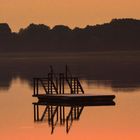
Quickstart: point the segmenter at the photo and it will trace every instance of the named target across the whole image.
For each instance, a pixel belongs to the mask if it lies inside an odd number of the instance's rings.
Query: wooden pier
[[[65,73],[60,73],[58,74],[54,73],[53,69],[54,68],[50,67],[50,71],[47,76],[48,77],[38,78],[34,78],[34,90],[33,97],[37,97],[38,98],[38,102],[42,103],[46,102],[49,103],[53,103],[70,104],[68,105],[77,104],[89,105],[100,104],[115,104],[113,100],[115,97],[115,95],[93,95],[83,94],[85,93],[81,84],[78,78],[73,76],[72,75],[67,66],[66,65]],[[69,88],[69,92],[68,94],[65,88],[65,87],[66,83]]]
[[[113,101],[115,97],[114,95],[97,95],[85,94],[85,93],[81,84],[78,78],[73,76],[72,75],[69,70],[67,66],[66,65],[65,73],[57,73],[59,74],[54,73],[53,69],[54,68],[50,67],[50,71],[47,76],[48,77],[38,78],[34,78],[34,90],[33,97],[38,98],[38,102],[34,103],[33,102],[34,110],[34,121],[37,122],[47,121],[49,126],[51,126],[51,134],[53,134],[54,130],[57,125],[64,126],[66,127],[67,134],[70,130],[74,121],[78,121],[79,120],[85,106],[110,106],[115,105],[115,102]],[[66,89],[66,85],[67,87],[69,89]]]

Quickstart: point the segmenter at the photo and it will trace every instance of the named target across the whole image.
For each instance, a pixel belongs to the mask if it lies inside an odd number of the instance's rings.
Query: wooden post
[[[74,119],[76,119],[77,118],[77,114],[76,107],[74,107]]]
[[[51,106],[51,117],[52,119],[53,111],[53,106]]]
[[[59,94],[61,94],[61,72],[59,75]]]
[[[51,119],[50,114],[50,106],[48,106],[48,121],[50,126],[50,117]]]
[[[56,83],[57,93],[57,95],[59,91],[58,90],[58,77],[56,77]]]
[[[37,109],[37,121],[39,121],[39,107],[40,106],[36,105]]]
[[[71,109],[71,121],[73,121],[73,106]]]
[[[34,87],[33,88],[34,92],[33,90],[34,94],[33,92],[34,95],[38,95],[39,88],[38,85],[39,87],[38,81],[39,83],[39,79],[37,78],[33,78],[33,85]]]
[[[34,103],[34,121],[38,121],[36,119],[36,105]]]
[[[62,92],[64,95],[64,74],[62,74]]]
[[[63,105],[63,125],[65,122],[65,107]]]
[[[58,115],[59,109],[58,107],[57,110],[57,120],[58,122],[59,113]]]
[[[59,94],[64,94],[64,75],[65,74],[61,73],[59,75]]]
[[[76,90],[75,81],[76,79],[74,77],[74,94],[76,94]]]
[[[35,78],[33,78],[33,95],[35,95]]]
[[[51,89],[51,94],[53,94],[52,90],[52,86],[53,78],[52,73],[50,73],[50,77]]]
[[[62,107],[60,105],[60,124],[62,124]]]
[[[77,107],[77,118],[78,120],[79,108],[79,107]]]
[[[77,92],[76,90],[77,94],[79,93],[78,86],[78,78],[76,78],[76,82]]]
[[[66,120],[66,131],[68,134],[69,130],[69,124],[68,126],[69,122],[68,124],[68,117]]]
[[[52,73],[48,73],[48,93],[51,94],[52,94],[52,82],[53,78],[52,77]]]
[[[49,76],[49,72],[48,75],[48,95],[49,93],[49,84],[50,86],[49,82],[50,82]]]
[[[71,90],[71,94],[73,94],[72,83],[72,77],[70,77],[70,82],[71,88],[70,86]]]

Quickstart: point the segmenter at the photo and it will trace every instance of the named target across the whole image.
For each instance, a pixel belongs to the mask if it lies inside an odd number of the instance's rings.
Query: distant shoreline
[[[88,26],[84,28],[78,28],[78,27],[72,30],[68,26],[60,25],[56,25],[54,28],[50,29],[50,27],[46,25],[42,24],[31,24],[27,27],[23,29],[22,29],[17,33],[12,32],[8,24],[6,23],[0,23],[0,52],[5,52],[3,53],[10,52],[21,52],[19,53],[26,52],[30,52],[30,53],[34,52],[38,53],[39,52],[51,52],[49,53],[56,52],[63,53],[72,52],[79,52],[77,53],[86,52],[97,52],[122,51],[140,51],[140,20],[132,19],[114,19],[109,23],[107,23],[99,25]]]

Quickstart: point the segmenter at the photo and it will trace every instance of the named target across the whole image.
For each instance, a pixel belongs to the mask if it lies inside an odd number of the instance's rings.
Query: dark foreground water
[[[0,60],[1,66],[0,74],[1,78],[0,83],[0,139],[5,140],[17,140],[21,139],[40,140],[38,139],[44,140],[48,139],[51,140],[55,139],[62,140],[60,139],[72,140],[76,139],[83,140],[88,140],[92,139],[99,140],[133,140],[131,139],[138,140],[140,139],[140,96],[139,75],[139,71],[138,60],[133,59],[133,63],[127,59],[117,60],[113,60],[117,63],[105,60],[102,59],[94,62],[94,57],[89,61],[88,57],[83,58],[85,59],[70,57],[70,55],[67,59],[59,58],[55,59],[50,57],[46,59],[42,58],[38,59],[32,58],[28,59],[21,57],[11,58],[13,59],[3,58]],[[82,85],[86,93],[95,94],[112,94],[116,95],[115,101],[117,105],[113,106],[104,106],[84,107],[78,119],[73,120],[68,130],[67,128],[66,121],[63,125],[60,121],[53,127],[48,123],[47,119],[41,122],[34,122],[34,112],[32,103],[38,101],[32,97],[33,92],[32,83],[32,78],[35,76],[43,76],[47,73],[49,65],[52,64],[54,65],[55,71],[63,71],[66,63],[70,65],[70,68],[73,73],[80,76]],[[71,108],[65,107],[66,113],[67,115]],[[45,108],[41,107],[40,112]]]

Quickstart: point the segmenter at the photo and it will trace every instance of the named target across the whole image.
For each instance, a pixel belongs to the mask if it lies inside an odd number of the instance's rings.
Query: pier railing
[[[38,95],[42,93],[43,95],[44,93],[42,92],[45,92],[45,94],[58,94],[58,79],[55,79],[55,81],[52,73],[48,73],[48,77],[44,78],[36,78],[32,79],[34,80],[34,95]],[[43,87],[43,91],[41,90]]]
[[[64,75],[64,73],[60,73],[58,74],[54,73],[52,66],[50,66],[50,71],[47,76],[48,77],[42,78],[34,78],[34,96],[36,96],[44,94],[63,94],[65,93],[64,89],[65,91],[65,83],[67,83],[70,89],[70,93],[73,94],[77,94],[81,93],[84,94],[84,91],[78,78],[79,77],[73,77],[70,71],[66,65],[66,70]],[[42,90],[43,88],[43,92]]]
[[[84,95],[84,91],[78,78],[79,77],[73,77],[67,65],[66,66],[66,80],[70,88],[71,94],[76,94],[83,93]]]

